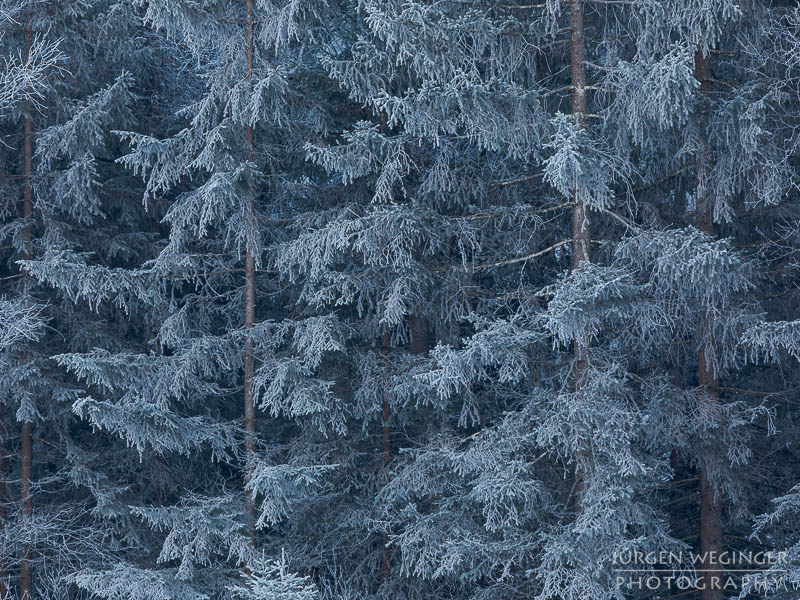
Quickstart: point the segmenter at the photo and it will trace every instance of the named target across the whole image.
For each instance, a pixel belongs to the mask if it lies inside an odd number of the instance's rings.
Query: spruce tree
[[[2,401],[3,452],[5,460],[2,468],[3,526],[1,537],[4,592],[19,598],[54,598],[67,592],[67,577],[79,568],[107,563],[125,543],[126,525],[115,521],[111,498],[122,488],[108,482],[129,465],[120,455],[96,453],[105,444],[91,435],[71,409],[79,394],[74,382],[53,360],[60,353],[121,344],[138,328],[135,322],[123,326],[123,310],[98,314],[72,302],[71,286],[87,284],[63,269],[65,255],[78,260],[120,262],[148,253],[152,234],[143,231],[142,211],[128,205],[122,168],[114,164],[120,146],[111,131],[134,117],[131,71],[140,72],[134,61],[143,54],[129,10],[114,3],[4,3],[7,19],[3,42],[10,57],[8,82],[19,83],[15,102],[4,116],[2,155],[9,174],[4,179],[3,244],[3,293],[19,317],[10,323],[3,352]],[[72,282],[60,291],[44,284],[56,279]],[[24,78],[13,71],[22,68]]]
[[[292,314],[282,307],[296,295],[296,288],[285,289],[270,270],[268,259],[296,214],[317,203],[325,188],[306,173],[302,142],[326,129],[336,116],[326,97],[331,89],[317,61],[327,45],[336,44],[336,33],[322,17],[337,14],[331,7],[323,15],[314,5],[222,2],[203,5],[156,1],[137,3],[159,57],[173,57],[172,103],[154,132],[129,130],[118,135],[131,151],[118,162],[145,179],[144,201],[151,214],[162,214],[167,236],[149,259],[117,268],[92,265],[69,253],[53,257],[61,272],[46,271],[44,263],[28,265],[39,277],[100,312],[113,305],[132,313],[147,313],[146,342],[60,354],[55,361],[81,381],[84,390],[72,409],[91,426],[132,447],[151,469],[164,469],[153,485],[136,478],[126,522],[141,522],[151,533],[134,528],[145,555],[123,554],[119,563],[82,570],[71,578],[77,587],[99,597],[114,598],[126,592],[135,597],[195,597],[240,595],[266,598],[282,585],[269,568],[260,576],[261,553],[275,557],[286,542],[282,530],[303,523],[289,519],[317,494],[333,466],[294,440],[340,434],[345,430],[339,404],[324,373],[326,356],[339,350],[345,331],[332,319]],[[311,589],[301,585],[296,591],[308,598]],[[287,552],[288,569],[298,558]],[[269,416],[256,420],[255,407]]]

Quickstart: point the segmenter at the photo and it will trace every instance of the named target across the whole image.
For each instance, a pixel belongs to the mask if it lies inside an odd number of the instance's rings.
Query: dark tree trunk
[[[6,517],[7,519],[6,506],[7,499],[5,483],[6,479],[5,456],[5,445],[2,443],[5,439],[4,407],[0,402],[0,536],[5,527]],[[6,599],[8,592],[8,587],[6,583],[8,575],[4,557],[0,556],[0,599]]]
[[[383,466],[388,472],[388,467],[392,459],[392,437],[389,422],[391,415],[391,409],[386,390],[388,384],[386,377],[389,367],[390,334],[386,330],[382,335],[381,345],[384,367],[384,380],[382,386],[382,413],[383,435]],[[390,578],[390,552],[388,535],[384,535],[382,543],[381,566],[381,583],[385,584]],[[386,133],[387,125],[387,114],[381,110],[379,130],[382,135]]]
[[[571,0],[571,30],[570,51],[572,94],[572,111],[577,125],[582,128],[585,123],[585,116],[587,111],[585,50],[584,31],[584,11],[583,0]],[[574,204],[572,218],[572,242],[573,252],[572,265],[573,269],[578,268],[582,262],[589,260],[589,228],[581,190],[576,187],[573,196]]]
[[[429,348],[428,323],[426,319],[416,316],[409,316],[410,342],[409,349],[412,354],[423,355],[427,353]]]
[[[700,551],[702,559],[701,566],[704,585],[701,590],[701,600],[722,600],[723,594],[721,588],[723,573],[721,566],[716,558],[723,551],[722,503],[719,495],[709,477],[709,457],[701,457],[700,488]],[[703,146],[699,160],[696,202],[696,223],[699,230],[712,237],[717,235],[713,217],[713,208],[708,190],[708,182],[709,170],[712,159],[708,143],[703,134]],[[719,383],[714,370],[714,366],[709,359],[714,349],[703,343],[698,352],[698,385],[705,390],[709,402],[715,406],[719,404]],[[702,49],[697,49],[694,56],[695,78],[699,81],[701,94],[708,97],[711,92],[711,65],[710,54],[703,53]],[[707,123],[701,122],[700,127],[704,127]]]
[[[32,422],[24,421],[21,428],[22,437],[21,462],[21,480],[20,484],[21,496],[21,516],[25,519],[30,519],[32,515],[32,493],[31,489],[32,477]],[[22,600],[31,600],[33,596],[32,568],[30,558],[30,548],[26,546],[23,550],[21,558],[20,590]]]
[[[246,480],[250,481],[256,449],[256,424],[253,383],[254,369],[254,343],[252,339],[248,339],[245,346],[244,365],[244,415],[246,435],[245,449],[246,471]],[[245,258],[245,329],[253,328],[255,321],[256,289],[256,278],[255,259],[251,251],[247,248]],[[254,11],[253,0],[247,0],[247,76],[249,80],[251,94],[253,89],[254,48]],[[255,546],[256,536],[255,524],[256,520],[255,505],[248,494],[246,509],[250,521],[252,542]],[[255,162],[254,127],[249,125],[246,132],[248,148],[248,161]],[[247,197],[249,217],[253,219],[255,191],[251,186]]]
[[[32,235],[32,228],[31,224],[33,200],[32,185],[33,163],[33,138],[32,105],[28,101],[25,108],[24,133],[24,188],[23,215],[26,222],[25,231],[25,242],[26,246],[23,253],[23,258],[27,260],[31,259],[30,246]],[[32,475],[33,463],[32,434],[33,424],[29,421],[24,421],[21,426],[21,475],[20,486],[21,516],[25,519],[30,519],[32,515]],[[21,561],[20,592],[22,600],[33,600],[33,577],[30,557],[31,549],[26,546],[22,552]],[[31,14],[29,9],[27,14],[26,25],[26,55],[30,54],[33,41]]]
[[[392,437],[389,422],[391,415],[391,409],[386,389],[388,384],[384,374],[384,381],[382,387],[382,412],[383,434],[383,465],[387,470],[392,458]],[[381,583],[384,584],[389,580],[390,574],[390,549],[388,545],[388,536],[385,534],[382,544],[381,567]],[[384,373],[388,372],[389,366],[389,358],[390,336],[388,332],[384,332],[382,336],[381,347],[384,365]]]
[[[392,444],[391,431],[388,424],[391,414],[391,409],[386,391],[387,383],[385,377],[382,388],[382,411],[383,433],[383,460],[384,466],[388,465],[391,461],[392,457]],[[382,334],[382,342],[381,346],[384,365],[384,369],[388,371],[389,365],[389,355],[390,337],[388,331]]]
[[[570,0],[570,53],[572,96],[572,112],[577,126],[584,127],[587,110],[587,103],[584,25],[584,0]],[[590,260],[589,248],[590,242],[590,233],[582,191],[578,185],[573,191],[572,234],[572,268],[577,270],[583,262]],[[586,359],[586,348],[576,341],[573,345],[574,361],[575,389],[580,390],[585,384],[587,364]],[[585,475],[583,468],[584,456],[577,456],[576,485],[578,504],[583,490],[583,482]]]
[[[580,127],[584,127],[587,108],[586,85],[586,73],[584,39],[584,13],[583,0],[571,0],[571,32],[570,51],[572,90],[572,111],[576,124]],[[590,236],[586,210],[581,189],[577,186],[573,192],[572,233],[572,269],[578,269],[582,262],[590,260],[589,250]],[[585,349],[581,348],[576,344],[575,349],[576,359],[579,365],[584,363]]]

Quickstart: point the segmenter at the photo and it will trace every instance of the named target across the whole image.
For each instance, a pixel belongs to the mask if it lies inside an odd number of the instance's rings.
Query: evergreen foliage
[[[619,557],[631,552],[787,551],[788,564],[771,566],[764,574],[785,580],[783,591],[752,580],[733,589],[694,591],[703,600],[758,596],[791,598],[800,579],[796,522],[800,501],[795,397],[800,386],[798,329],[800,10],[791,0],[565,0],[488,2],[475,0],[4,0],[0,5],[0,155],[3,165],[0,235],[0,599],[223,600],[394,598],[587,600],[668,597],[680,592],[621,585]],[[662,571],[719,573],[735,568],[712,559],[668,565]],[[664,565],[636,565],[652,576]]]

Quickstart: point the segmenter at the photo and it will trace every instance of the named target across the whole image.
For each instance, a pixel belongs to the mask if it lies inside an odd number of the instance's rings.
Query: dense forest
[[[800,598],[800,5],[792,0],[0,0],[0,567],[1,600],[614,600],[654,598]]]

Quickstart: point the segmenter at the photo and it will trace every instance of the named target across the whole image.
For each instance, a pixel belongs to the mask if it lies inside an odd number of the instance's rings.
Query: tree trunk
[[[387,383],[385,374],[382,389],[382,412],[383,434],[383,466],[387,469],[392,459],[392,441],[391,430],[389,426],[389,420],[391,416],[391,409],[386,391]],[[382,545],[381,568],[381,583],[384,584],[389,580],[390,572],[390,549],[388,545],[388,535],[384,535]],[[389,364],[389,358],[390,336],[388,332],[384,332],[382,336],[382,341],[381,345],[384,365],[384,373],[388,372]]]
[[[427,353],[429,348],[428,327],[428,323],[424,318],[413,315],[409,317],[410,341],[409,349],[412,354],[423,355]]]
[[[572,94],[572,110],[576,123],[580,127],[584,127],[587,109],[585,52],[584,31],[584,11],[583,0],[571,0],[571,32],[570,51]],[[580,189],[576,187],[573,196],[574,205],[572,216],[572,246],[573,250],[572,269],[578,268],[582,262],[589,260],[589,230],[585,207]],[[580,349],[576,347],[576,353],[582,360],[583,353]]]
[[[5,483],[6,479],[5,458],[5,445],[2,443],[5,439],[4,406],[0,402],[0,537],[2,534],[2,530],[4,529],[7,516],[6,511],[6,490]],[[8,595],[8,587],[6,583],[8,575],[4,557],[0,556],[0,600],[5,600]]]
[[[722,600],[723,594],[721,588],[723,573],[717,558],[723,549],[722,523],[721,519],[722,505],[718,492],[710,480],[708,465],[709,457],[701,457],[700,490],[700,545],[702,577],[705,584],[701,590],[701,600]],[[708,171],[711,160],[710,150],[703,134],[703,146],[699,162],[696,201],[696,221],[698,229],[709,236],[716,236],[716,231],[713,216],[713,209],[708,191]],[[719,383],[710,360],[712,349],[703,343],[698,350],[698,385],[706,391],[709,401],[715,406],[719,404]],[[699,47],[694,54],[695,77],[700,83],[700,92],[705,96],[710,95],[712,78],[710,54],[705,54]]]
[[[245,349],[244,364],[244,413],[246,436],[245,449],[246,471],[246,482],[251,478],[256,448],[256,431],[253,380],[254,372],[254,343],[252,338],[248,338]],[[245,329],[254,327],[255,319],[256,293],[255,294],[256,280],[255,258],[248,247],[245,257]],[[253,90],[254,46],[254,11],[253,0],[247,0],[247,73],[251,94]],[[252,498],[248,495],[246,503],[246,511],[250,522],[252,543],[255,547],[256,535],[255,525],[256,519],[256,511]],[[255,159],[254,132],[254,125],[249,125],[246,132],[248,148],[248,160],[253,163]],[[249,217],[253,219],[255,191],[251,184],[248,194],[248,203]]]
[[[32,517],[32,496],[31,492],[32,472],[32,423],[28,421],[23,421],[22,428],[21,481],[20,485],[21,493],[21,517],[26,520]],[[26,546],[22,551],[21,562],[20,590],[22,600],[29,600],[33,599],[32,569],[30,559],[30,547]]]
[[[392,438],[389,423],[391,415],[391,409],[386,391],[388,383],[386,377],[389,367],[390,335],[388,331],[383,331],[381,343],[384,367],[384,380],[382,384],[382,413],[383,435],[383,466],[388,472],[388,467],[392,459]],[[381,562],[381,584],[385,584],[390,578],[390,552],[388,534],[383,536]],[[386,133],[387,125],[387,114],[381,110],[380,117],[379,130],[382,136]]]
[[[26,261],[31,259],[30,245],[32,238],[32,228],[31,224],[33,199],[32,188],[33,160],[33,125],[32,118],[33,106],[28,101],[25,108],[24,131],[24,188],[23,215],[26,223],[25,230],[25,242],[26,246],[23,252],[23,257]],[[21,426],[21,475],[20,486],[21,516],[26,520],[32,518],[32,494],[31,490],[33,454],[32,447],[32,432],[33,424],[29,421],[24,421]],[[30,558],[31,548],[27,546],[22,550],[21,561],[20,592],[22,600],[32,600],[33,594],[32,568]],[[33,41],[32,22],[30,9],[28,8],[26,22],[26,56],[29,56]]]
[[[391,462],[392,456],[392,446],[391,431],[388,424],[391,414],[391,409],[386,391],[387,382],[384,374],[384,381],[382,387],[382,411],[383,433],[383,462],[385,467]],[[384,332],[382,336],[382,343],[381,345],[384,365],[384,369],[388,371],[389,363],[389,353],[390,337],[388,332]]]
[[[572,111],[577,127],[584,127],[587,109],[586,85],[587,81],[585,59],[584,20],[584,0],[570,0],[570,27],[571,33],[570,50],[572,96]],[[577,270],[583,262],[590,260],[589,250],[590,234],[585,205],[581,188],[577,185],[573,192],[572,231],[572,268]],[[574,360],[575,390],[580,390],[585,384],[587,366],[586,357],[586,348],[577,341],[573,343]],[[577,456],[576,479],[577,502],[579,507],[583,488],[583,481],[585,476],[583,463],[585,456]]]

